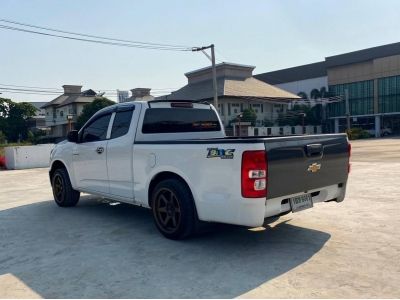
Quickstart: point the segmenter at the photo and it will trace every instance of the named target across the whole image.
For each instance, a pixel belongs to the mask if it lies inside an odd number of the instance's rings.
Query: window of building
[[[350,114],[352,115],[373,114],[374,112],[373,104],[374,92],[374,80],[366,80],[368,81],[363,81],[344,84],[334,85],[329,86],[329,91],[332,95],[336,96],[340,96],[344,100],[333,103],[329,103],[327,112],[329,117],[340,116],[344,116],[346,112],[344,99],[345,95],[345,90],[348,90],[349,96],[349,102]]]
[[[154,108],[146,110],[146,111],[143,123],[142,133],[148,134],[151,133],[166,133],[189,132],[217,131],[221,130],[220,124],[216,114],[215,114],[213,110],[207,109],[198,109],[176,108],[173,109],[169,108]]]
[[[261,112],[260,111],[260,106],[262,105],[258,104],[252,104],[251,106],[253,110],[257,113]]]
[[[63,115],[63,110],[61,110],[60,113],[60,117],[63,117],[64,113]]]
[[[381,113],[400,112],[400,76],[394,76],[388,77],[378,79],[378,98],[379,112]]]
[[[279,130],[279,134],[282,135],[284,134],[284,130],[283,127],[280,127]]]
[[[81,142],[91,142],[104,140],[106,139],[109,122],[111,117],[111,113],[106,115],[101,116],[93,121],[86,127],[83,129]]]
[[[130,127],[133,111],[131,110],[127,111],[117,112],[115,115],[111,133],[111,139],[120,137],[128,133]]]
[[[295,128],[293,125],[291,128],[291,134],[295,134]]]
[[[223,103],[219,103],[218,106],[218,111],[221,116],[225,115],[224,114],[224,108]]]
[[[233,114],[236,115],[240,113],[240,104],[238,103],[234,103],[230,105],[232,105]]]
[[[272,133],[272,129],[271,128],[267,128],[267,135],[271,135]]]

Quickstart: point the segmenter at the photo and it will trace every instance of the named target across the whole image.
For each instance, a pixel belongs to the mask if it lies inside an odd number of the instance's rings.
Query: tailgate
[[[327,135],[303,136],[298,136],[278,138],[273,138],[265,141],[265,147],[267,152],[268,168],[267,199],[303,192],[335,184],[346,183],[348,175],[348,166],[349,160],[348,147],[348,143],[346,134],[325,134]]]

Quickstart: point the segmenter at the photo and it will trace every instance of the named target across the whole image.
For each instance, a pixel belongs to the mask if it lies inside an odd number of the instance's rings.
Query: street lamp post
[[[213,94],[214,106],[218,111],[218,101],[217,82],[216,70],[215,57],[215,48],[214,44],[210,44],[212,45],[201,47],[196,47],[192,48],[192,52],[199,51],[203,52],[206,56],[211,62],[212,66],[212,74],[213,90]],[[207,52],[203,51],[207,49],[211,49],[211,57]]]
[[[68,127],[68,131],[69,133],[72,129],[72,125],[73,115],[69,115],[71,114],[67,115]]]
[[[238,114],[237,116],[239,120],[239,133],[238,135],[240,138],[241,134],[241,122],[243,115],[243,113]]]

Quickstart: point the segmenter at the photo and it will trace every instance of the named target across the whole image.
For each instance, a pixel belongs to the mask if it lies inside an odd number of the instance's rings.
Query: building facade
[[[297,95],[301,93],[305,94],[307,99],[311,97],[311,91],[314,89],[328,88],[328,79],[325,61],[320,62],[294,67],[256,75],[254,77],[260,80],[288,91]]]
[[[342,101],[331,103],[327,106],[327,116],[332,124],[331,128],[336,132],[342,132],[347,128],[345,95],[347,90],[349,102],[349,110],[351,127],[358,127],[366,130],[378,137],[384,132],[399,134],[400,130],[400,43],[390,44],[329,57],[326,57],[324,62],[256,75],[260,80],[277,85],[295,93],[294,87],[299,86],[304,90],[304,77],[301,73],[308,73],[307,79],[317,81],[322,78],[317,74],[323,74],[320,68],[325,68],[327,87],[331,96],[340,96]],[[282,80],[278,83],[271,80],[279,74]],[[321,84],[319,84],[313,88],[319,89]]]
[[[41,107],[47,103],[45,102],[28,102],[36,108],[35,116],[31,117],[27,119],[28,129],[29,130],[33,132],[44,131],[48,130],[47,129],[45,120],[46,112],[44,108]]]
[[[149,88],[135,88],[130,90],[132,95],[126,100],[129,101],[150,101],[155,99],[155,97],[151,95],[150,91],[152,90]]]
[[[58,97],[42,106],[41,108],[45,110],[45,123],[49,130],[48,133],[49,137],[59,138],[67,136],[69,131],[75,128],[78,116],[82,113],[84,105],[93,101],[96,97],[96,92],[90,89],[82,92],[82,86],[74,85],[63,85],[64,93]]]
[[[253,77],[254,66],[243,65],[231,63],[222,63],[216,65],[218,102],[218,110],[225,127],[231,127],[231,125],[245,109],[252,108],[255,112],[257,116],[257,125],[261,125],[266,121],[272,123],[276,121],[281,113],[285,113],[289,102],[300,97],[296,95],[273,86],[257,79]],[[157,99],[180,100],[202,100],[213,104],[213,94],[212,71],[211,67],[207,67],[186,73],[185,74],[188,80],[187,85],[169,95],[158,97]]]
[[[128,98],[129,100],[129,91],[121,90],[117,90],[117,95],[118,103],[123,103],[129,101]]]

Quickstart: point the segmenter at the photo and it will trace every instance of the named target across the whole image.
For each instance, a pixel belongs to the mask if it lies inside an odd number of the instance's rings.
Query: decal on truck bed
[[[208,154],[207,153],[207,158],[218,158],[218,157],[222,159],[233,159],[234,157],[234,153],[235,149],[227,149],[211,148],[207,148]]]

